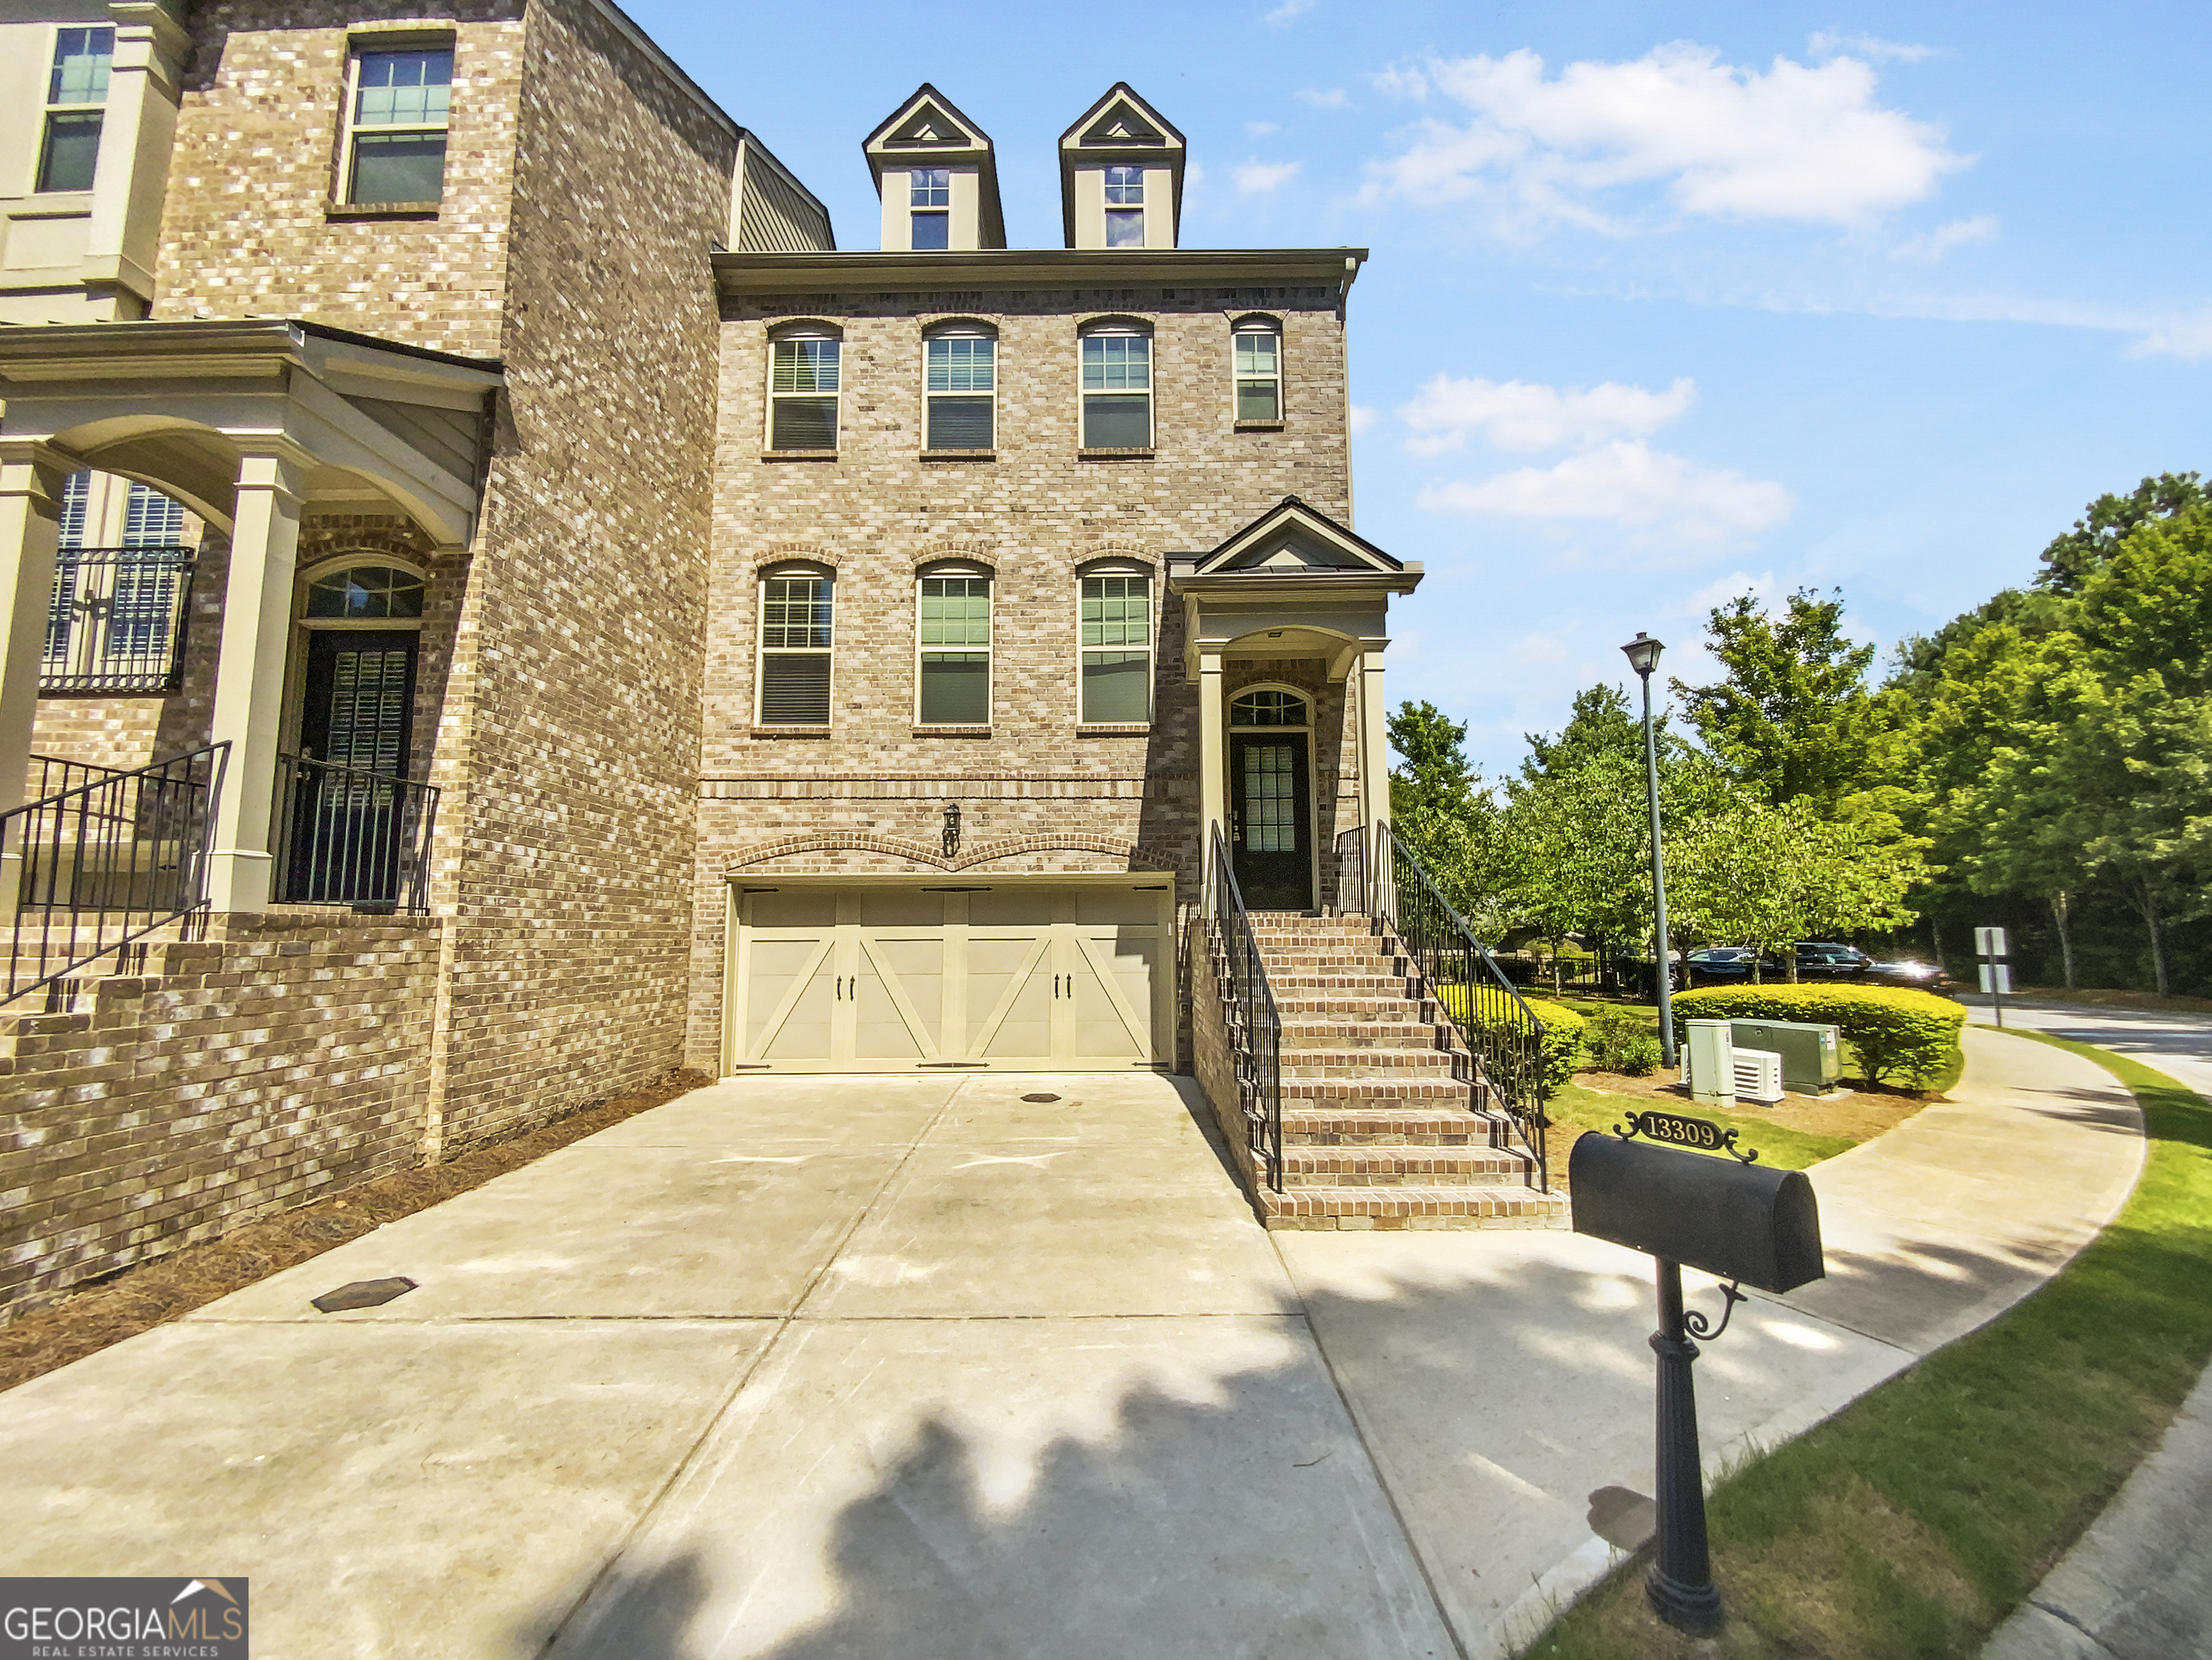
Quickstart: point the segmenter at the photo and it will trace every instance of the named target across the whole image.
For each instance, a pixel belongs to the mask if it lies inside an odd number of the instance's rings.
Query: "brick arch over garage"
[[[975,844],[948,860],[939,848],[914,841],[861,832],[831,832],[789,837],[739,850],[723,861],[723,874],[732,877],[770,860],[823,854],[872,853],[940,872],[957,872],[1012,858],[1042,853],[1089,853],[1118,861],[1118,868],[1132,871],[1172,871],[1177,867],[1172,855],[1156,848],[1110,837],[1042,833]]]

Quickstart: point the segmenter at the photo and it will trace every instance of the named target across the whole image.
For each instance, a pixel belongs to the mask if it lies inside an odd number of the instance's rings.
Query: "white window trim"
[[[1231,325],[1230,398],[1232,424],[1249,429],[1278,427],[1286,423],[1286,400],[1285,392],[1285,332],[1279,321],[1269,315],[1242,315]],[[1239,382],[1245,377],[1239,374],[1237,366],[1237,343],[1239,336],[1264,333],[1273,336],[1275,343],[1275,382],[1277,412],[1273,417],[1244,417],[1239,411],[1240,393]]]
[[[1159,621],[1156,572],[1140,561],[1109,559],[1083,567],[1076,572],[1074,629],[1076,664],[1076,711],[1078,727],[1116,730],[1148,729],[1157,716],[1155,678],[1158,671],[1158,645]],[[1127,651],[1129,647],[1087,647],[1083,641],[1083,583],[1089,579],[1109,577],[1140,577],[1146,581],[1146,635],[1145,681],[1146,701],[1145,719],[1135,722],[1092,721],[1085,717],[1083,707],[1083,666],[1086,651]]]
[[[922,408],[920,450],[926,454],[956,455],[995,454],[1000,442],[998,397],[1001,368],[999,332],[989,325],[964,319],[930,325],[924,329],[920,354]],[[992,343],[992,389],[988,393],[956,392],[932,394],[928,384],[930,346],[934,341],[949,338],[981,338]],[[986,396],[991,405],[991,443],[982,448],[942,448],[930,443],[931,402],[935,396],[970,398]]]
[[[1152,347],[1156,339],[1155,331],[1133,321],[1115,319],[1099,320],[1079,326],[1074,376],[1077,396],[1077,435],[1079,453],[1111,454],[1149,452],[1157,449],[1157,391],[1158,365]],[[1085,444],[1087,400],[1090,396],[1121,396],[1127,392],[1105,389],[1091,394],[1083,386],[1084,344],[1092,337],[1115,336],[1140,337],[1146,341],[1147,383],[1144,393],[1146,402],[1146,436],[1144,445],[1133,447],[1094,447]]]
[[[1227,696],[1224,714],[1224,729],[1243,733],[1286,732],[1313,732],[1316,699],[1313,694],[1302,688],[1285,683],[1258,682],[1241,685]],[[1257,692],[1279,691],[1297,698],[1307,712],[1304,722],[1262,726],[1237,724],[1235,718],[1235,705],[1240,700]]]
[[[459,59],[457,37],[452,34],[429,34],[418,39],[405,35],[382,35],[373,33],[353,36],[348,42],[348,60],[343,93],[341,141],[337,176],[330,199],[342,206],[380,206],[386,204],[356,202],[353,189],[361,69],[364,58],[410,51],[444,51],[453,56],[456,70]],[[377,124],[370,129],[374,135],[437,133],[448,138],[450,161],[450,97],[453,81],[448,80],[449,106],[447,118],[434,124]],[[441,191],[435,201],[443,202],[441,169]],[[427,205],[427,203],[391,205]]]
[[[762,448],[765,455],[836,456],[842,447],[843,329],[831,323],[807,320],[781,323],[769,331],[763,361],[763,392]],[[775,412],[778,397],[817,398],[825,395],[818,392],[777,393],[774,387],[775,350],[780,342],[807,338],[835,340],[839,343],[837,392],[830,395],[834,402],[831,429],[834,442],[829,448],[779,449],[775,447]]]
[[[753,727],[775,732],[823,732],[834,725],[837,672],[836,642],[840,629],[836,574],[832,568],[807,562],[792,562],[765,567],[757,571],[755,588],[756,614],[753,627]],[[831,615],[830,643],[824,647],[769,648],[765,644],[767,587],[769,581],[795,578],[814,578],[829,584]],[[768,722],[764,720],[765,659],[772,654],[823,654],[830,660],[825,714],[830,717],[821,723]]]
[[[315,582],[345,570],[368,567],[383,568],[404,573],[422,583],[427,591],[431,581],[428,569],[414,560],[380,550],[354,549],[331,553],[298,570],[294,619],[302,629],[352,631],[423,629],[427,617],[374,618],[321,617],[307,616],[307,610],[310,592]]]
[[[1322,822],[1321,778],[1316,721],[1318,700],[1315,694],[1288,683],[1261,682],[1241,685],[1224,696],[1222,766],[1224,810],[1235,798],[1235,783],[1230,774],[1234,757],[1233,739],[1237,736],[1275,733],[1304,733],[1307,736],[1306,756],[1308,810],[1305,832],[1309,844],[1309,880],[1312,895],[1320,893],[1321,867],[1320,826]],[[1273,726],[1236,725],[1233,709],[1237,700],[1260,691],[1281,691],[1299,699],[1307,714],[1305,722]]]
[[[33,206],[39,198],[82,197],[90,191],[40,190],[40,183],[48,154],[54,117],[58,114],[100,112],[103,138],[106,95],[98,101],[57,102],[52,100],[52,80],[61,33],[64,30],[107,28],[110,32],[110,91],[112,88],[113,35],[112,24],[70,21],[55,25],[48,40],[46,53],[40,70],[41,112],[29,159],[30,178],[21,195]]]
[[[924,731],[966,733],[989,729],[995,710],[995,640],[997,575],[992,568],[970,561],[939,561],[916,570],[914,587],[913,727]],[[924,583],[931,579],[981,579],[988,583],[985,656],[985,719],[980,722],[935,722],[924,721],[921,702],[923,654],[931,651],[974,651],[977,647],[930,646],[923,644],[921,608]]]

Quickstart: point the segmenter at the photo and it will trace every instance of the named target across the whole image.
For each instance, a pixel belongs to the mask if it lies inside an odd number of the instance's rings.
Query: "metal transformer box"
[[[1830,1025],[1738,1018],[1729,1022],[1735,1046],[1776,1052],[1781,1055],[1785,1088],[1800,1093],[1821,1094],[1835,1087],[1840,1077],[1840,1049],[1838,1028]]]

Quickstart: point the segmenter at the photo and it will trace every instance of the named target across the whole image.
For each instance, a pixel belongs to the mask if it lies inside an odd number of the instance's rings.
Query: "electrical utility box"
[[[1782,1056],[1783,1079],[1785,1088],[1802,1094],[1820,1095],[1835,1088],[1840,1078],[1839,1028],[1831,1025],[1739,1018],[1729,1022],[1734,1043],[1741,1047],[1774,1052]]]
[[[1724,1020],[1689,1020],[1683,1022],[1681,1050],[1684,1074],[1695,1100],[1734,1106],[1735,1091],[1730,1023]]]

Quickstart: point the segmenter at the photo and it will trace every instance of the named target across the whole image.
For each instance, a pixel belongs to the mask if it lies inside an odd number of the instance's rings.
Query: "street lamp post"
[[[1652,866],[1656,933],[1656,982],[1663,1066],[1673,1067],[1678,1062],[1672,1012],[1670,949],[1664,880],[1659,791],[1650,681],[1664,646],[1640,631],[1633,641],[1621,648],[1642,682]]]

